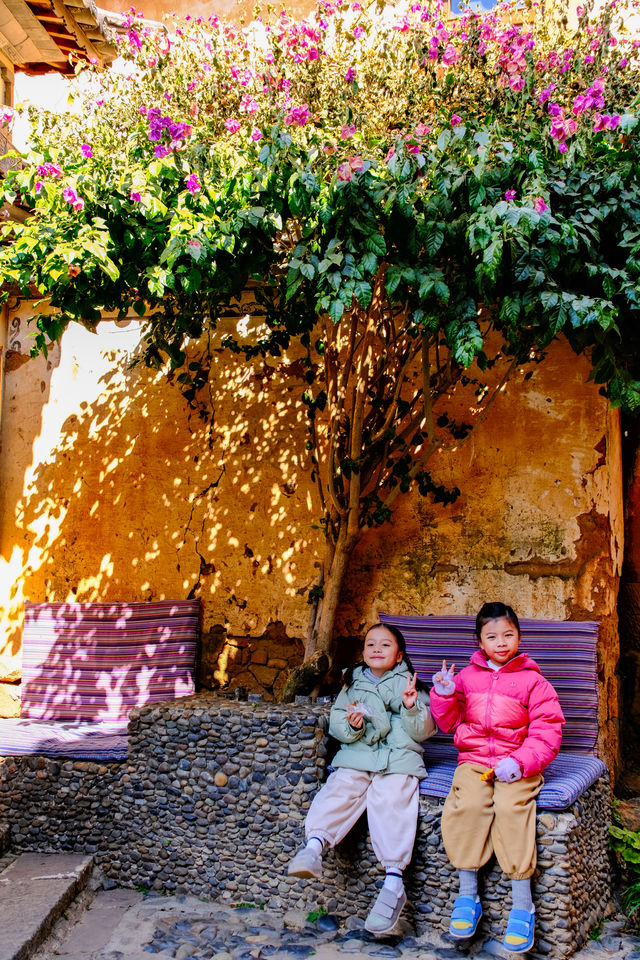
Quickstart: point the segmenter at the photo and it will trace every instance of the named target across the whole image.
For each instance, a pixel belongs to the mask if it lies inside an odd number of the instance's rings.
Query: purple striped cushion
[[[22,718],[72,720],[124,720],[133,708],[152,702],[186,696],[194,692],[194,667],[200,620],[200,601],[163,601],[150,603],[26,603],[23,642]]]
[[[537,799],[538,808],[544,810],[562,810],[570,806],[601,776],[606,772],[606,765],[598,758],[588,755],[562,752],[544,771],[544,785]],[[445,759],[441,757],[430,759],[429,742],[425,751],[428,776],[420,782],[420,791],[422,795],[440,798],[447,798],[457,763],[454,758]]]
[[[0,756],[39,756],[99,760],[124,760],[128,753],[128,726],[126,721],[50,721],[16,718],[2,718],[0,722]]]
[[[588,754],[594,753],[598,731],[598,701],[596,648],[598,636],[598,623],[588,621],[550,621],[522,619],[520,623],[522,634],[521,646],[538,664],[543,674],[555,687],[567,722],[563,731],[562,750]],[[420,678],[430,687],[432,675],[441,667],[443,659],[456,664],[457,671],[466,665],[477,646],[475,638],[475,618],[467,616],[444,616],[422,617],[398,616],[382,613],[379,620],[396,626],[403,634],[407,642],[407,650]],[[430,742],[430,750],[438,740],[451,744],[451,736],[440,734]]]

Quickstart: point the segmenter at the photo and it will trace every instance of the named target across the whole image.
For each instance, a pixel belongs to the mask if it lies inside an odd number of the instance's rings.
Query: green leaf
[[[363,255],[362,261],[362,265],[364,270],[372,275],[377,270],[378,264],[378,260],[376,255],[372,252],[368,252]]]
[[[451,138],[451,130],[445,128],[438,137],[437,142],[437,146],[439,151],[443,152],[446,148],[450,142]]]
[[[190,270],[181,280],[181,284],[184,290],[189,294],[194,293],[199,289],[202,281],[202,273],[198,268],[194,266]]]
[[[331,304],[328,312],[331,319],[335,324],[339,323],[342,318],[344,311],[344,306],[341,300],[334,300]]]
[[[365,244],[367,250],[382,257],[386,254],[386,244],[384,236],[379,233],[373,233],[366,237]]]
[[[300,265],[300,274],[308,280],[312,280],[315,274],[315,268],[311,263],[307,262]]]

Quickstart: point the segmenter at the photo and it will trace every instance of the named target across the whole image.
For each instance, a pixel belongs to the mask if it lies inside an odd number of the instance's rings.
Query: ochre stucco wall
[[[179,393],[158,374],[127,366],[139,340],[136,323],[121,329],[111,322],[102,324],[99,337],[73,326],[47,360],[29,358],[24,304],[11,313],[2,425],[0,515],[0,677],[19,668],[22,600],[152,599],[201,595],[204,609],[202,680],[208,684],[238,683],[278,696],[289,664],[301,655],[309,608],[305,598],[316,578],[322,546],[315,489],[308,479],[299,370],[293,363],[284,379],[263,359],[234,373],[225,354],[216,352],[211,385],[216,417],[211,429],[186,409]],[[614,672],[618,657],[616,602],[622,548],[619,422],[593,385],[587,385],[588,365],[560,342],[552,346],[544,363],[515,379],[468,442],[431,465],[435,481],[460,487],[463,495],[449,508],[436,507],[417,496],[398,500],[392,524],[364,535],[353,560],[337,625],[337,635],[351,641],[381,608],[403,613],[474,613],[486,599],[505,599],[523,616],[602,620],[600,655],[602,747],[609,758],[616,754],[617,693]]]

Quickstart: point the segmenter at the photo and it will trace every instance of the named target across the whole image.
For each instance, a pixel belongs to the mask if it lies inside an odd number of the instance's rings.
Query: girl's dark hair
[[[406,650],[406,641],[403,635],[399,629],[393,625],[380,622],[377,622],[370,625],[364,633],[364,641],[370,631],[377,627],[383,627],[393,635],[402,654],[403,660],[408,669],[413,674],[417,673]],[[357,662],[346,669],[343,675],[343,682],[345,689],[351,685],[355,668],[359,666],[363,667],[367,666],[362,659]],[[418,677],[416,685],[416,690],[426,690],[422,682]]]
[[[476,638],[480,638],[482,629],[489,621],[501,618],[505,619],[512,624],[520,635],[521,632],[518,618],[514,611],[511,607],[500,602],[490,602],[483,605],[476,617]]]

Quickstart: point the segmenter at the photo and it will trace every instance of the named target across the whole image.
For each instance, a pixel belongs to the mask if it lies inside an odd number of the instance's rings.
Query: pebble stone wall
[[[366,823],[359,823],[340,847],[326,856],[323,881],[307,881],[286,877],[286,864],[303,840],[305,813],[326,772],[328,703],[301,702],[289,705],[260,702],[256,696],[245,703],[207,694],[146,707],[131,714],[129,760],[115,763],[27,758],[0,758],[0,820],[10,823],[13,849],[70,850],[93,853],[110,882],[162,891],[188,892],[226,902],[252,902],[273,909],[326,909],[329,913],[366,915],[383,877],[367,838]],[[610,901],[610,868],[607,841],[609,786],[603,779],[567,811],[538,813],[538,869],[535,880],[539,953],[566,958],[584,943],[590,929],[604,916]],[[419,935],[434,927],[445,931],[455,891],[454,874],[440,840],[442,801],[423,797],[414,858],[406,873],[409,913]],[[510,905],[509,885],[495,865],[483,876],[484,932],[501,933]]]

